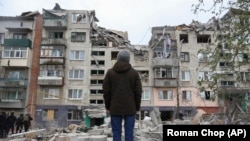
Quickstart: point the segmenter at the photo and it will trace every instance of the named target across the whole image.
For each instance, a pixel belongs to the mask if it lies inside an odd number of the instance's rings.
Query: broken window
[[[104,75],[105,71],[103,70],[91,70],[91,75]]]
[[[139,60],[144,61],[142,60],[148,59],[149,54],[148,53],[147,51],[137,51],[137,49],[134,53],[134,56],[135,60]]]
[[[63,32],[49,32],[49,38],[54,39],[62,39],[63,37]]]
[[[173,92],[168,90],[162,90],[158,91],[158,99],[161,100],[172,100],[173,98]]]
[[[92,50],[91,55],[98,56],[105,56],[105,51],[93,51]]]
[[[161,112],[160,117],[161,115],[161,120],[164,121],[168,121],[172,120],[173,116],[173,111],[159,111]]]
[[[155,78],[176,78],[177,74],[177,72],[178,68],[176,67],[172,67],[174,68],[156,68],[155,71]]]
[[[221,86],[235,86],[235,82],[233,81],[221,81]]]
[[[182,43],[188,43],[188,34],[180,34],[180,43],[182,40]]]
[[[97,100],[91,99],[90,102],[90,104],[104,104],[104,101],[102,100]]]
[[[145,110],[141,110],[140,112],[136,114],[136,119],[138,120],[143,120],[146,116],[149,117],[150,117],[149,112],[150,111]],[[141,119],[140,118],[141,116]]]
[[[189,62],[189,52],[181,52],[180,57],[181,61],[185,62]]]
[[[102,118],[91,118],[91,122],[90,120],[91,124],[91,127],[95,126],[99,126],[103,124],[104,124],[104,119]]]
[[[250,54],[244,53],[239,53],[238,56],[239,62],[250,62],[250,57],[247,56],[250,56]]]
[[[71,35],[71,42],[85,42],[86,40],[86,32],[72,32]]]
[[[103,80],[99,80],[95,79],[94,80],[90,80],[90,84],[95,85],[99,85],[103,84]]]
[[[149,71],[138,71],[138,72],[140,76],[141,80],[147,82],[149,78]]]
[[[241,80],[244,81],[250,81],[250,72],[241,72]]]
[[[204,91],[200,92],[200,95],[203,100],[210,100],[214,98],[214,92],[210,91]]]
[[[75,23],[86,23],[87,22],[86,18],[86,14],[82,14],[81,12],[81,14],[77,13],[73,13],[75,14],[72,14],[72,22]]]
[[[191,96],[191,91],[182,91],[182,99],[185,100],[191,100],[192,94]]]
[[[211,43],[211,35],[199,35],[201,34],[197,35],[197,43]]]
[[[219,62],[219,66],[221,67],[225,67],[229,66],[229,62]]]
[[[221,58],[227,59],[231,59],[232,53],[228,53],[222,52],[220,54]]]
[[[105,65],[105,61],[103,60],[91,60],[91,65]]]
[[[80,110],[76,109],[69,109],[68,112],[68,118],[66,119],[71,120],[82,120],[83,119],[82,112]]]
[[[90,89],[90,94],[95,94],[93,95],[99,94],[103,94],[103,90],[101,89]]]
[[[207,81],[211,80],[211,75],[210,77],[211,72],[209,71],[199,71],[199,81]]]
[[[198,56],[199,62],[209,62],[211,59],[212,53],[205,53],[202,52],[198,53]]]
[[[118,51],[114,51],[116,52],[111,52],[111,60],[117,60],[117,57]]]

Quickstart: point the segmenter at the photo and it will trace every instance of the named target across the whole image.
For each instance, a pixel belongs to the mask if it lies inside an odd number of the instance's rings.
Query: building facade
[[[206,86],[202,91],[197,83],[201,80],[205,82],[212,81],[211,76],[213,73],[207,64],[209,60],[210,55],[199,51],[205,49],[208,45],[216,48],[216,40],[214,36],[214,29],[208,28],[205,30],[201,30],[193,22],[189,25],[165,26],[152,27],[152,36],[148,45],[131,45],[128,39],[128,33],[120,31],[107,29],[97,25],[98,20],[95,15],[95,11],[79,10],[65,10],[55,5],[54,9],[43,9],[43,14],[28,12],[19,17],[0,17],[0,49],[1,53],[0,64],[1,76],[0,87],[1,111],[10,111],[31,113],[34,118],[35,126],[44,128],[49,126],[66,127],[71,124],[79,124],[83,123],[88,126],[100,125],[105,122],[106,112],[104,108],[102,85],[103,79],[107,70],[113,66],[116,61],[116,57],[119,51],[123,49],[128,49],[131,54],[130,64],[140,73],[143,88],[141,108],[141,113],[137,116],[142,119],[146,115],[155,107],[159,108],[162,120],[171,120],[178,117],[177,113],[181,113],[191,117],[195,114],[197,109],[201,109],[208,113],[222,112],[226,109],[220,108],[225,104],[214,95],[213,91]],[[236,81],[233,75],[230,75],[229,80],[222,80],[221,84],[228,86],[233,83],[230,81]],[[217,71],[223,69],[223,62],[218,65]],[[242,74],[248,77],[247,66]]]
[[[1,102],[0,103],[1,111],[5,111],[9,113],[14,110],[17,113],[21,113],[32,106],[29,104],[30,80],[32,65],[33,51],[38,45],[34,42],[38,38],[35,33],[36,27],[36,20],[40,16],[39,12],[28,12],[26,13],[22,13],[22,15],[14,17],[3,17],[5,16],[0,17],[0,50],[0,68],[1,72],[0,77],[0,98]]]

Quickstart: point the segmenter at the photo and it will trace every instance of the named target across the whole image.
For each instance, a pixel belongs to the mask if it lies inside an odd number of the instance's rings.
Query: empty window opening
[[[105,61],[103,60],[91,60],[91,65],[105,65]]]
[[[197,43],[211,43],[211,35],[197,35]]]
[[[188,43],[188,34],[180,34],[180,41],[182,41],[182,43]]]

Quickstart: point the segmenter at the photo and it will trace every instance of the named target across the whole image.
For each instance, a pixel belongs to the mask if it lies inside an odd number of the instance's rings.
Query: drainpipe
[[[181,64],[180,56],[182,48],[182,46],[183,38],[180,42],[180,48],[181,49],[177,50],[178,67],[177,80],[177,102],[176,115],[176,119],[179,119],[180,107],[180,103],[179,100],[180,102],[179,98],[180,92],[179,94],[180,87],[179,89],[180,85],[180,62]]]

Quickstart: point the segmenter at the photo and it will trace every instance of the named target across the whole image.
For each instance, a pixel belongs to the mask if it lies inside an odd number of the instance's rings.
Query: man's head
[[[130,54],[128,50],[122,50],[118,53],[117,57],[117,61],[124,61],[129,63],[130,61]]]

